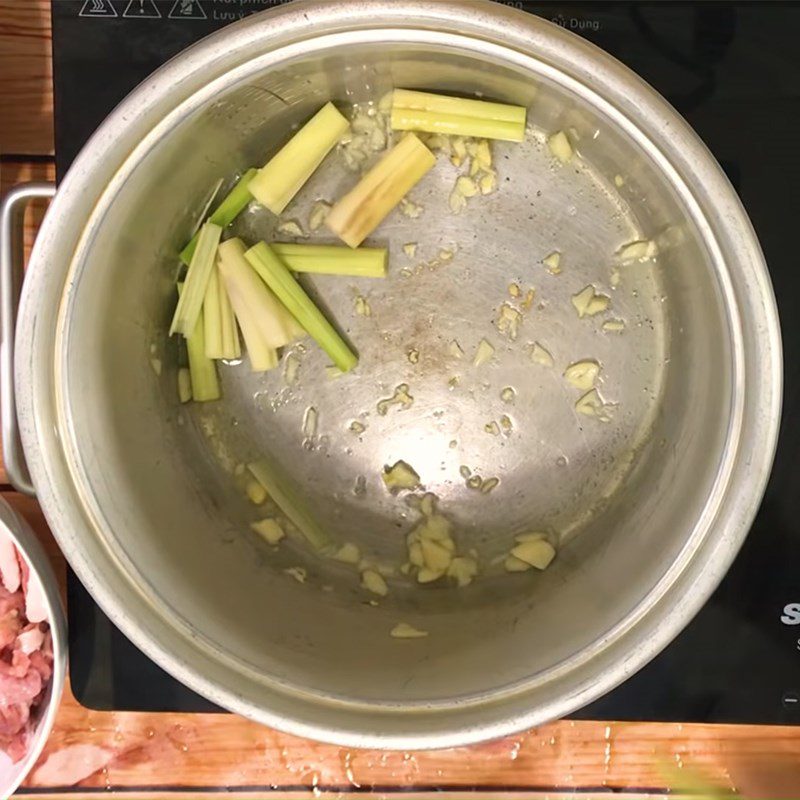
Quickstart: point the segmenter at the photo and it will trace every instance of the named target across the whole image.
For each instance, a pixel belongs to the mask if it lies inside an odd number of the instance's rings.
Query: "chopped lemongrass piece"
[[[307,571],[305,568],[298,566],[283,569],[284,574],[289,576],[299,583],[304,584],[307,579]]]
[[[597,293],[594,286],[589,284],[584,289],[572,296],[571,301],[578,314],[579,318],[587,316],[593,316],[604,311],[609,307],[611,300],[607,295]]]
[[[326,220],[327,227],[351,247],[355,248],[369,235],[401,200],[435,164],[435,155],[413,134],[408,134],[401,141],[385,154],[375,166],[367,172],[358,184],[335,204]]]
[[[238,239],[230,239],[219,246],[219,269],[244,339],[253,371],[263,371],[277,367],[277,349],[291,342],[300,332],[299,326],[291,315],[272,293],[244,257],[245,245]]]
[[[458,556],[453,558],[447,570],[447,575],[455,580],[457,584],[460,588],[464,588],[471,583],[478,570],[478,566],[475,559],[467,556]]]
[[[467,149],[466,144],[462,136],[457,136],[452,139],[452,152],[450,160],[453,165],[457,167],[460,167],[467,155]]]
[[[622,262],[635,261],[639,261],[654,258],[658,255],[658,244],[653,240],[636,240],[623,245],[616,253],[617,258]]]
[[[396,89],[393,93],[391,121],[392,128],[396,130],[416,130],[432,133],[489,138],[513,141],[522,141],[524,137],[526,116],[526,109],[522,107],[479,100],[459,98],[401,89]]]
[[[475,355],[473,361],[473,366],[478,367],[489,361],[495,353],[495,348],[484,337],[481,341],[476,349]]]
[[[169,334],[180,333],[187,337],[195,330],[202,307],[210,274],[214,265],[216,252],[222,231],[221,227],[211,222],[206,222],[200,230],[198,242],[186,275],[173,318]]]
[[[292,219],[281,222],[276,229],[278,233],[297,238],[304,238],[308,237],[297,220]]]
[[[467,176],[463,176],[458,177],[455,186],[455,190],[464,197],[467,198],[475,196],[480,190],[473,179]]]
[[[593,388],[600,373],[600,366],[598,362],[592,359],[588,359],[574,363],[567,367],[564,373],[564,378],[575,388],[585,392]]]
[[[418,629],[404,622],[400,622],[394,626],[390,632],[390,637],[401,639],[423,638],[428,636],[428,632],[423,630]]]
[[[403,245],[402,248],[404,253],[409,259],[413,259],[415,256],[417,248],[417,242],[410,242]]]
[[[378,571],[371,569],[366,569],[361,574],[361,586],[368,591],[381,596],[386,596],[388,593],[388,586],[383,576]]]
[[[411,219],[415,219],[419,218],[424,210],[423,206],[410,200],[407,198],[402,198],[400,201],[400,210],[403,215]]]
[[[253,198],[249,190],[249,184],[259,170],[252,168],[244,173],[221,203],[209,217],[209,221],[223,228],[231,224],[238,215]],[[180,255],[180,260],[189,265],[197,245],[199,234],[195,234]]]
[[[267,518],[256,522],[251,523],[251,529],[260,535],[270,545],[277,545],[286,535],[279,521],[274,519]]]
[[[517,545],[511,550],[510,555],[540,570],[546,569],[555,557],[556,553],[555,548],[545,539],[541,538],[530,541],[525,541]]]
[[[575,410],[585,416],[596,417],[599,421],[607,423],[611,421],[615,406],[614,404],[605,402],[596,388],[592,388],[575,403]]]
[[[561,273],[560,261],[561,255],[559,251],[554,251],[543,259],[542,262],[550,273],[555,275]]]
[[[625,328],[625,324],[623,320],[619,319],[612,319],[603,323],[602,330],[609,332],[622,332]]]
[[[311,231],[316,231],[322,226],[332,206],[326,201],[319,200],[314,204],[308,218],[308,226]]]
[[[287,309],[278,300],[257,274],[244,256],[247,248],[239,238],[224,241],[218,248],[218,267],[232,305],[238,318],[240,309],[250,322],[254,322],[261,331],[268,345],[273,349],[277,349],[304,335],[305,331]]]
[[[189,368],[181,367],[177,373],[178,396],[181,403],[189,402],[192,398],[192,393],[191,374]]]
[[[358,315],[367,317],[371,316],[371,307],[367,299],[361,295],[357,295],[354,299],[354,304],[355,310]]]
[[[245,252],[245,257],[278,298],[306,331],[312,336],[342,372],[347,372],[357,364],[358,359],[335,329],[314,304],[276,253],[265,242],[261,242]]]
[[[354,249],[344,246],[284,243],[274,243],[269,246],[292,272],[306,273],[346,275],[360,277],[385,277],[388,257],[388,251],[384,248],[359,247]]]
[[[203,304],[204,333],[206,356],[212,359],[222,358],[222,337],[221,314],[219,298],[219,290],[220,282],[217,267],[213,266],[210,274]]]
[[[497,187],[497,175],[493,170],[485,173],[479,178],[478,184],[482,195],[487,195],[493,192]]]
[[[345,543],[334,552],[331,557],[335,560],[349,564],[358,564],[361,559],[360,550],[354,543]]]
[[[547,141],[548,146],[552,154],[564,165],[571,160],[574,151],[566,134],[562,131],[558,131],[550,136]]]
[[[550,367],[554,366],[554,360],[551,354],[541,345],[537,342],[535,342],[532,347],[530,353],[531,360],[538,364],[546,367]]]
[[[269,462],[263,459],[256,462],[248,464],[248,470],[269,495],[281,511],[300,531],[315,549],[321,549],[329,543],[329,538],[313,517],[303,501],[301,494],[291,483],[288,478],[283,475]]]
[[[235,315],[225,283],[219,274],[219,268],[218,263],[214,269],[219,279],[219,291],[220,319],[222,331],[222,359],[237,359],[241,357],[241,347],[239,337],[239,330]]]
[[[349,123],[330,101],[320,109],[258,173],[250,182],[249,190],[254,197],[276,215],[281,213],[349,128]]]
[[[382,475],[383,482],[389,490],[410,490],[416,488],[420,483],[420,477],[412,467],[402,460],[396,462],[392,467],[385,466]]]
[[[194,330],[186,339],[191,385],[192,398],[198,402],[206,402],[219,399],[220,391],[218,378],[214,361],[206,356],[203,314],[201,307]],[[178,284],[179,296],[183,296],[185,290],[182,284]]]

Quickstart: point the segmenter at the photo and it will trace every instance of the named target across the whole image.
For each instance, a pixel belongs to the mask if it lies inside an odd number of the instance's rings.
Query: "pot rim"
[[[684,120],[655,91],[615,59],[584,40],[537,17],[489,2],[365,0],[330,4],[323,1],[296,3],[249,17],[197,43],[159,69],[117,107],[87,143],[66,176],[45,219],[31,259],[18,322],[16,373],[20,427],[31,474],[48,520],[71,565],[108,616],[146,654],[181,681],[218,704],[281,730],[348,746],[423,748],[461,745],[511,733],[565,715],[614,688],[663,649],[704,604],[732,562],[754,518],[768,478],[777,442],[782,378],[780,335],[776,306],[763,256],[745,211],[716,161]],[[177,116],[203,100],[215,82],[231,83],[256,64],[278,63],[297,50],[309,51],[355,36],[371,37],[378,34],[408,41],[460,42],[536,70],[554,69],[600,100],[592,86],[602,86],[607,112],[641,138],[676,187],[712,250],[726,302],[734,359],[734,397],[725,453],[710,501],[678,560],[633,612],[579,655],[538,678],[565,684],[555,700],[528,709],[522,686],[505,699],[495,691],[478,708],[495,707],[493,722],[472,719],[470,704],[447,706],[453,713],[423,731],[418,713],[404,717],[395,710],[380,706],[381,720],[393,719],[392,732],[366,729],[372,719],[353,704],[347,725],[320,724],[313,713],[322,701],[295,693],[291,702],[310,706],[294,716],[276,713],[207,677],[232,660],[200,649],[196,631],[165,617],[134,588],[117,579],[127,570],[93,532],[100,523],[69,454],[70,432],[60,399],[61,312],[66,306],[72,272],[109,196],[142,151],[165,134]],[[60,225],[60,219],[87,219],[85,226]],[[59,323],[49,327],[35,322],[59,317]],[[183,641],[168,645],[169,635],[178,633]],[[306,38],[309,28],[321,33]],[[136,615],[127,610],[138,602]]]

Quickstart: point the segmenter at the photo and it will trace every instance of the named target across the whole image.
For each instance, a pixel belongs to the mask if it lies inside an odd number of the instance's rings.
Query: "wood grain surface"
[[[0,0],[0,112],[0,155],[9,154],[44,155],[53,153],[53,104],[50,7],[49,0]]]
[[[349,799],[371,791],[382,797],[402,791],[406,797],[472,797],[491,798],[597,796],[610,792],[636,798],[660,796],[671,790],[686,797],[706,791],[711,786],[755,797],[800,797],[800,731],[796,728],[599,722],[559,722],[511,738],[479,746],[431,752],[358,751],[323,745],[285,735],[232,715],[101,712],[81,707],[67,688],[50,741],[22,791],[27,798],[86,798],[99,796],[149,798],[195,798],[316,797],[323,793]],[[53,163],[28,159],[53,153],[49,0],[0,0],[0,191],[23,180],[53,178]],[[47,547],[63,585],[65,562],[35,501],[7,490],[2,495],[27,518]],[[28,252],[43,211],[41,203],[26,214],[25,243]]]

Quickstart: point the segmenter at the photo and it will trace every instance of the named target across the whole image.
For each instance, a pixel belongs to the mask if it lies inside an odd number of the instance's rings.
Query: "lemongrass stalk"
[[[352,248],[356,248],[380,223],[399,202],[435,164],[435,156],[413,133],[409,133],[383,157],[362,179],[354,188],[340,199],[331,210],[326,220],[326,226]]]
[[[295,487],[287,476],[281,473],[271,462],[265,459],[248,464],[248,469],[259,484],[261,484],[281,511],[300,531],[314,548],[320,550],[330,543],[329,537],[312,515],[302,497],[302,493]]]
[[[463,98],[405,89],[395,89],[392,94],[392,109],[400,108],[467,117],[509,122],[524,125],[526,118],[526,109],[521,106],[474,99]]]
[[[222,338],[221,312],[219,294],[220,284],[218,270],[215,264],[210,274],[203,304],[204,336],[206,356],[211,359],[218,359],[222,358],[223,343]]]
[[[524,140],[524,123],[487,119],[411,109],[393,108],[391,115],[391,126],[393,130],[416,131],[449,135],[456,135],[519,142]]]
[[[246,247],[239,239],[235,238],[222,243],[219,248],[219,270],[237,320],[242,332],[253,371],[263,371],[277,367],[277,349],[291,342],[295,337],[296,322],[258,275],[244,256]]]
[[[526,111],[524,107],[472,99],[460,98],[402,89],[396,89],[392,94],[391,127],[396,130],[416,130],[432,133],[467,136],[515,141],[523,141],[526,119]]]
[[[206,356],[203,313],[201,308],[194,329],[186,338],[186,342],[191,382],[191,396],[195,401],[204,402],[217,400],[220,396],[220,390],[218,378],[214,361]],[[179,296],[183,297],[186,291],[184,283],[178,283]]]
[[[249,190],[257,200],[275,214],[280,214],[350,127],[347,119],[329,102],[320,109],[258,173],[250,183]]]
[[[210,275],[203,306],[205,329],[206,354],[211,359],[232,359],[239,358],[241,354],[235,318],[224,282],[220,281],[219,268],[216,263]]]
[[[222,329],[222,358],[229,359],[237,359],[241,357],[241,349],[238,332],[238,328],[235,316],[225,284],[220,277],[219,282],[220,289],[219,294],[221,327]],[[214,269],[218,272],[219,268],[217,264]]]
[[[198,244],[190,263],[184,282],[184,290],[180,293],[169,334],[180,333],[187,337],[194,331],[201,312],[209,278],[215,262],[215,255],[222,231],[221,227],[209,221],[204,224],[200,231]]]
[[[191,233],[191,238],[195,240],[195,245],[198,232],[207,218],[212,205],[213,205],[217,195],[224,182],[222,178],[219,178],[210,191],[194,226]],[[191,259],[191,253],[188,258],[184,263],[188,266]]]
[[[388,258],[388,251],[384,248],[361,247],[356,249],[342,246],[284,243],[274,243],[269,245],[291,271],[303,273],[346,275],[360,277],[385,277]]]
[[[282,261],[266,243],[260,242],[245,253],[245,257],[289,311],[322,348],[341,371],[347,372],[357,364],[357,358],[338,333],[311,300]]]
[[[209,217],[209,221],[223,228],[231,224],[241,211],[245,208],[252,198],[248,185],[258,172],[257,168],[251,168],[244,173],[221,203]],[[197,245],[199,233],[195,234],[180,254],[180,260],[189,265]]]

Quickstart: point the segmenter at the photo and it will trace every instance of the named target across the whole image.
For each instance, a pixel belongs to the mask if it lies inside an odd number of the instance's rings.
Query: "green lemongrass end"
[[[186,339],[191,387],[190,395],[195,401],[204,402],[217,400],[221,397],[219,382],[214,361],[206,356],[206,351],[203,314],[201,308],[195,328]],[[179,282],[178,287],[179,296],[182,297],[185,293],[185,285]],[[183,398],[185,390],[178,389],[182,393],[181,402],[186,402]]]
[[[258,172],[257,168],[251,168],[244,173],[221,203],[209,217],[209,221],[223,228],[231,224],[241,211],[245,208],[252,198],[248,185]],[[192,238],[180,254],[180,259],[184,264],[189,265],[197,245],[199,231]]]
[[[218,359],[223,357],[222,353],[223,349],[221,315],[219,295],[220,282],[216,266],[214,266],[210,274],[203,304],[204,336],[206,357],[212,359]]]
[[[319,110],[259,172],[250,183],[249,190],[256,199],[276,215],[281,213],[349,128],[348,120],[329,102]]]
[[[345,275],[359,277],[385,277],[388,263],[388,251],[384,248],[359,247],[355,249],[344,246],[283,243],[273,243],[269,246],[292,272],[307,273]]]
[[[169,334],[180,333],[187,337],[194,332],[201,311],[209,280],[215,261],[216,252],[222,231],[221,227],[209,221],[204,224],[199,233],[198,244],[190,263],[184,282],[184,288],[179,297]]]
[[[329,537],[312,516],[302,498],[302,494],[295,488],[287,477],[274,467],[272,463],[265,459],[248,464],[248,469],[259,484],[261,484],[281,511],[300,531],[314,548],[320,550],[330,543]]]
[[[460,98],[402,89],[396,89],[392,94],[391,127],[396,130],[414,130],[432,133],[478,137],[520,142],[524,139],[526,119],[525,107],[472,99]]]
[[[393,109],[391,113],[391,127],[395,130],[417,131],[450,135],[455,135],[520,142],[524,139],[524,124],[499,120],[485,119],[409,109]]]
[[[262,279],[295,318],[329,356],[337,367],[345,373],[356,366],[358,360],[339,334],[312,301],[277,254],[263,241],[246,251],[245,257]]]

